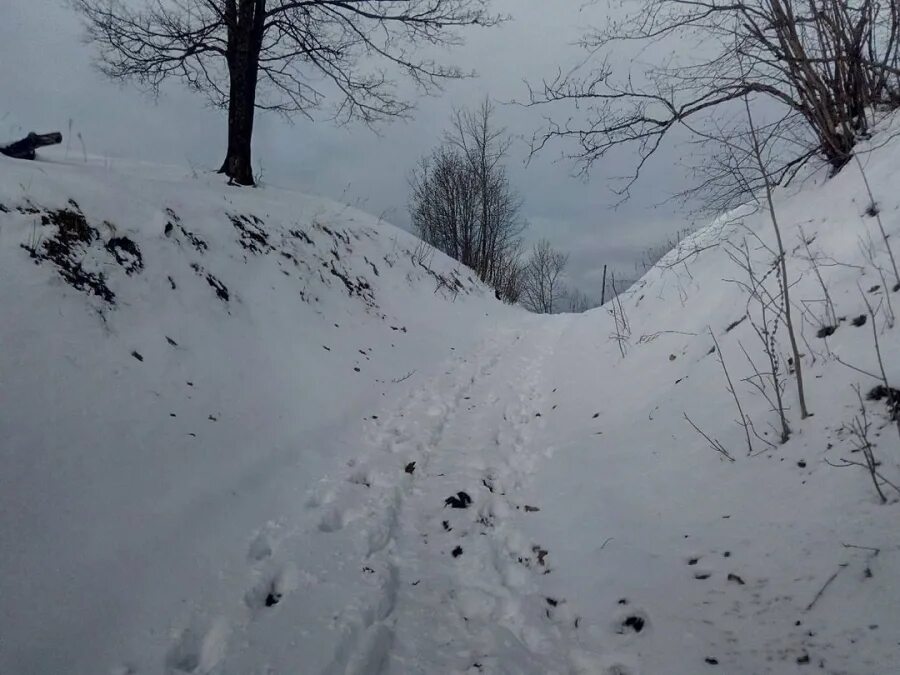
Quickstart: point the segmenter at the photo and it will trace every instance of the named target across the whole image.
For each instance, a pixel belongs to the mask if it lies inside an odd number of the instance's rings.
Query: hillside
[[[607,675],[886,673],[900,660],[898,495],[886,485],[883,505],[863,468],[831,466],[860,456],[849,424],[860,415],[859,385],[881,474],[900,484],[900,454],[894,394],[866,400],[877,384],[876,335],[889,382],[900,382],[900,341],[890,319],[893,273],[858,168],[852,163],[831,180],[817,173],[777,195],[811,415],[800,420],[784,331],[774,331],[792,437],[778,444],[777,416],[757,386],[765,374],[759,309],[748,300],[741,250],[768,290],[778,294],[769,214],[749,208],[723,216],[679,245],[617,303],[582,315],[536,316],[502,305],[463,268],[399,230],[349,207],[279,189],[238,190],[217,180],[154,167],[61,162],[49,151],[42,162],[0,161],[0,304],[4,309],[0,363],[0,511],[0,673],[600,673]],[[882,131],[862,160],[890,240],[900,232],[900,197],[891,185],[900,164],[900,142]],[[718,354],[753,429],[751,453]],[[685,416],[731,456],[731,462],[688,423]],[[826,321],[824,283],[837,317]]]

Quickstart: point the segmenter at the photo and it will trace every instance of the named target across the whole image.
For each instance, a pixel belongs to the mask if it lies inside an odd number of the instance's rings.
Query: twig
[[[685,411],[683,414],[685,419],[693,428],[697,432],[706,440],[712,449],[719,453],[731,462],[735,462],[735,460],[723,445],[716,439],[711,438],[698,427],[688,416]]]
[[[865,550],[872,552],[872,557],[874,557],[881,553],[881,548],[850,544],[842,543],[841,545],[845,548],[849,548]]]
[[[828,587],[836,578],[843,569],[847,567],[847,563],[842,563],[837,571],[831,575],[825,583],[820,589],[813,599],[805,609],[804,612],[809,612],[824,593]]]
[[[753,449],[748,422],[736,392],[729,373],[726,366],[720,346],[711,328],[707,325],[707,329],[716,349],[716,354],[725,375],[728,386],[728,390],[732,395],[740,416],[740,425],[744,428],[748,449],[748,456],[753,454]]]
[[[834,357],[837,362],[846,367],[877,380],[881,378],[877,375],[870,372],[857,367],[853,365],[842,360],[839,356],[835,355]]]
[[[400,378],[391,380],[392,383],[398,384],[410,378],[415,374],[416,370],[415,369],[410,371],[406,374],[406,375]]]

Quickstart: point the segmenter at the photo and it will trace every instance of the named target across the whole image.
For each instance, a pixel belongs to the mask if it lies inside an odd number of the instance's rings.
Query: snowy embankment
[[[757,387],[767,357],[756,331],[762,315],[742,284],[743,241],[754,273],[777,295],[770,219],[763,211],[730,214],[681,244],[616,305],[577,316],[536,317],[501,305],[464,270],[438,254],[427,256],[412,237],[349,208],[275,189],[235,190],[212,180],[163,175],[162,171],[3,161],[0,194],[0,300],[2,304],[0,530],[0,673],[462,673],[651,675],[826,673],[883,674],[900,664],[898,495],[886,485],[883,505],[863,468],[832,466],[861,456],[848,426],[860,414],[859,385],[881,474],[900,485],[900,442],[887,399],[864,400],[877,384],[876,334],[889,381],[900,382],[900,328],[889,326],[892,271],[859,171],[852,163],[833,179],[816,176],[777,196],[812,417],[800,420],[783,327],[775,335],[792,438],[779,445],[776,414]],[[863,161],[888,234],[900,232],[900,197],[891,183],[900,167],[900,144],[883,134]],[[752,454],[720,361],[720,352],[752,430]],[[686,421],[685,415],[734,459],[729,461]],[[824,283],[837,317],[827,320]],[[862,322],[867,299],[878,315]]]
[[[470,273],[439,254],[419,261],[414,237],[351,208],[275,189],[243,190],[157,168],[0,160],[0,343],[0,513],[0,634],[0,673],[99,673],[123,662],[156,673],[166,664],[189,672],[217,661],[228,632],[247,620],[244,596],[273,575],[286,574],[285,584],[308,583],[292,566],[271,564],[265,533],[300,528],[307,492],[363,449],[353,445],[379,407],[438,372],[445,360],[472,347],[486,325],[515,313],[495,301]],[[299,547],[321,546],[303,539]]]

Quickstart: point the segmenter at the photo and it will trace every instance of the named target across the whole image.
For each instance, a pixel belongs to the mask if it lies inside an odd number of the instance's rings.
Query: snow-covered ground
[[[745,274],[729,255],[744,239],[760,277],[773,264],[771,224],[766,213],[730,213],[684,242],[622,299],[627,327],[605,307],[582,315],[539,317],[502,305],[464,269],[407,234],[351,208],[285,190],[229,188],[216,177],[121,163],[66,163],[50,150],[36,163],[0,159],[0,514],[0,673],[434,674],[459,673],[654,675],[900,672],[900,550],[897,493],[883,506],[863,469],[830,466],[860,456],[847,429],[860,405],[852,384],[865,396],[879,381],[859,371],[878,372],[871,320],[854,327],[869,302],[879,310],[875,326],[889,381],[900,382],[900,342],[887,321],[893,274],[856,164],[829,181],[818,175],[778,196],[812,418],[800,420],[793,381],[785,382],[792,439],[777,445],[776,416],[746,378],[754,375],[742,347],[762,371],[765,356],[748,314]],[[900,143],[883,134],[863,160],[888,233],[900,233],[900,195],[892,186],[900,164]],[[885,400],[865,402],[881,474],[900,484],[900,440]],[[752,457],[708,328],[715,336],[745,413],[755,425]],[[828,337],[818,338],[824,296],[800,227],[841,320]],[[733,456],[729,462],[687,423],[685,415]],[[782,328],[775,336],[787,370],[787,341]]]

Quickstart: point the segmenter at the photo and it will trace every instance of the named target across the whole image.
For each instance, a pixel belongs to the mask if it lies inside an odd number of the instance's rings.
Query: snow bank
[[[877,354],[866,302],[878,310],[875,328],[889,381],[900,384],[900,328],[889,318],[900,306],[900,295],[859,168],[853,161],[832,179],[821,170],[776,195],[776,211],[786,248],[794,318],[798,328],[810,418],[801,420],[785,326],[774,332],[792,435],[787,444],[778,444],[778,417],[753,383],[759,381],[748,355],[762,374],[771,371],[753,324],[761,325],[759,308],[748,300],[746,272],[737,264],[745,245],[755,272],[776,298],[778,294],[774,232],[767,209],[748,206],[726,214],[682,242],[622,298],[627,329],[613,320],[611,303],[572,322],[549,365],[546,383],[556,407],[541,440],[556,451],[527,497],[542,507],[534,531],[559,567],[546,593],[574,601],[597,653],[609,658],[611,672],[686,675],[707,672],[738,674],[823,672],[865,674],[894,672],[900,662],[900,604],[897,493],[884,486],[891,503],[882,505],[864,468],[832,466],[862,459],[849,426],[861,412],[855,385],[865,399],[879,384]],[[861,159],[895,252],[900,244],[900,199],[895,184],[900,165],[900,141],[884,130],[861,148]],[[900,485],[900,440],[887,400],[864,400],[874,451],[884,476]],[[745,414],[752,422],[752,457],[710,330],[717,341]],[[728,462],[686,421],[685,416],[736,459]],[[629,616],[644,619],[642,632],[620,629]],[[837,321],[829,320],[820,276],[834,305]]]
[[[348,445],[382,399],[401,395],[479,339],[479,327],[516,312],[502,305],[464,269],[437,252],[423,260],[415,255],[416,238],[353,208],[275,188],[249,190],[227,187],[216,177],[195,177],[160,167],[0,160],[0,345],[0,513],[1,672],[8,673],[97,673],[123,655],[141,666],[165,653],[176,671],[214,662],[225,629],[202,623],[228,601],[249,592],[248,559],[264,557],[265,535],[254,535],[304,510],[303,494],[347,460]],[[169,633],[184,634],[177,650]],[[284,584],[301,583],[285,570]]]

